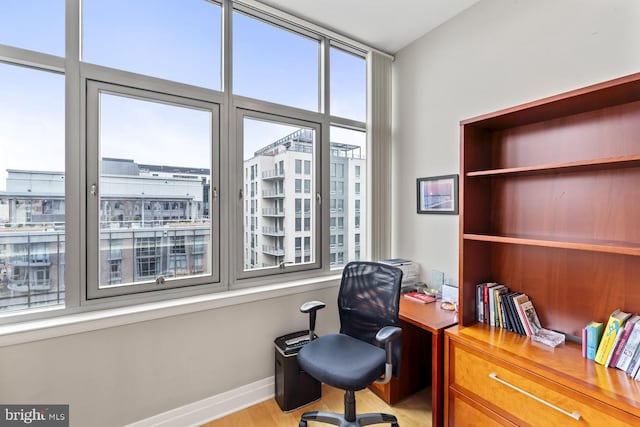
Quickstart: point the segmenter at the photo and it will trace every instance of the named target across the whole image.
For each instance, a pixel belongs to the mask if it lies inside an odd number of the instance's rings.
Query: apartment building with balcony
[[[309,129],[300,129],[256,151],[252,157],[244,161],[245,188],[244,223],[244,268],[248,269],[313,262],[315,257],[313,240],[317,212],[313,209],[317,195],[313,157],[313,131]],[[345,143],[331,143],[330,154],[330,223],[330,266],[341,266],[348,260],[360,260],[360,248],[365,246],[364,220],[366,216],[365,205],[362,201],[366,191],[366,159],[359,146]]]

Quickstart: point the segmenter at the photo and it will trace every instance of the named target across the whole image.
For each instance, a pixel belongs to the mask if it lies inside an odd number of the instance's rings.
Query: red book
[[[435,301],[436,300],[435,296],[425,294],[420,292],[415,291],[404,293],[404,297],[411,300],[423,303],[430,303]]]

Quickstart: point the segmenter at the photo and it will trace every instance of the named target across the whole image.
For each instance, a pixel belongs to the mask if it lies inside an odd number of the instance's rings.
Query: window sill
[[[306,292],[327,288],[339,285],[341,275],[332,275],[257,287],[157,302],[103,310],[98,310],[38,320],[0,326],[0,347],[8,346],[114,327],[178,315],[192,313]]]

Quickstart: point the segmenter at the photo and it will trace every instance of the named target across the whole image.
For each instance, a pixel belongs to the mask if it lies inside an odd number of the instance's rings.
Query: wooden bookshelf
[[[467,120],[461,121],[459,330],[449,333],[445,349],[452,355],[447,364],[450,393],[445,402],[450,408],[450,423],[457,407],[459,413],[488,414],[491,420],[523,422],[518,416],[503,410],[494,418],[496,409],[487,410],[490,404],[462,391],[455,382],[456,374],[455,354],[466,355],[469,346],[484,358],[493,358],[493,349],[514,334],[486,332],[483,325],[476,324],[476,284],[484,282],[500,282],[512,290],[527,294],[533,302],[544,327],[560,331],[570,336],[580,336],[581,329],[591,320],[606,321],[610,312],[617,308],[636,313],[640,312],[640,195],[640,77],[639,73]],[[564,365],[593,365],[574,350],[532,351],[531,340],[518,337],[518,346],[522,359],[518,362],[536,375],[564,388],[589,383],[578,393],[586,393],[606,410],[617,410],[616,402],[606,397],[617,392],[584,377],[584,371],[572,370],[559,378],[551,368],[559,361]],[[616,389],[638,391],[634,381],[615,372]],[[640,414],[637,395],[632,393],[625,397],[635,417]],[[498,358],[487,365],[515,362]],[[598,366],[597,375],[610,370]]]

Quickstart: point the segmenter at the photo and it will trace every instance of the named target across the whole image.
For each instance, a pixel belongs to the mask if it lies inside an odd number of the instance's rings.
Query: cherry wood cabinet
[[[400,374],[398,378],[392,377],[391,381],[385,384],[374,383],[369,386],[370,390],[372,391],[387,403],[393,405],[408,396],[427,386],[430,382],[431,378],[431,350],[430,341],[426,332],[420,328],[408,322],[400,320],[400,326],[402,329],[402,349],[400,367]]]
[[[489,281],[504,283],[512,290],[526,293],[534,303],[543,326],[576,338],[589,320],[605,321],[615,308],[640,313],[640,109],[640,73],[466,120],[461,122],[459,329],[446,333],[445,412],[450,424],[456,415],[476,411],[499,423],[545,425],[544,418],[523,419],[531,400],[513,398],[513,404],[502,410],[504,402],[494,394],[514,390],[491,378],[476,378],[479,390],[460,380],[465,372],[472,375],[474,365],[504,370],[503,374],[546,396],[565,396],[585,414],[593,407],[617,420],[639,416],[640,387],[620,371],[604,368],[582,358],[578,344],[568,343],[557,348],[540,348],[528,338],[476,324],[475,302],[476,284]],[[606,416],[591,425],[615,425]],[[609,398],[623,394],[623,401]]]

